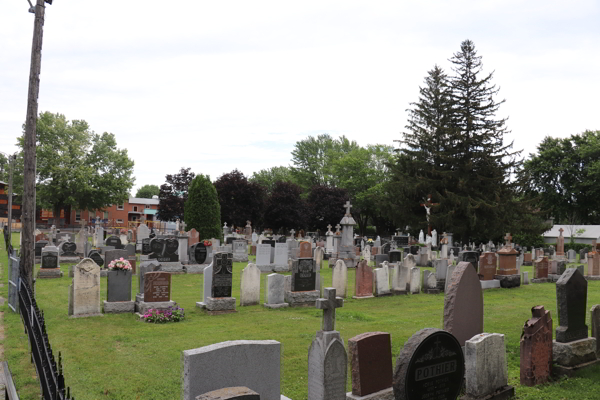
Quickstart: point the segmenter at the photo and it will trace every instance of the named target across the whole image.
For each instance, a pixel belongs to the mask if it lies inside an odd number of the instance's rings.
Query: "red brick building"
[[[138,224],[141,220],[150,221],[155,221],[159,202],[158,198],[151,199],[131,197],[123,203],[113,205],[102,210],[97,210],[93,211],[72,209],[65,214],[63,210],[60,217],[65,219],[65,224],[70,225],[74,225],[83,220],[90,224],[94,223],[98,220],[100,220],[109,226],[118,227],[127,227],[133,224]],[[53,218],[52,211],[43,210],[41,214],[40,222],[47,222],[49,218]]]
[[[6,182],[0,181],[0,220],[4,221],[8,221],[8,185]],[[13,221],[20,221],[21,215],[21,204],[15,204],[15,197],[13,193],[12,215]]]

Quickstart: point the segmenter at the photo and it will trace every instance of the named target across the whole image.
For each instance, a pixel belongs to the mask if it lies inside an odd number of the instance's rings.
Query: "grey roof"
[[[544,237],[559,237],[559,229],[562,228],[563,230],[563,236],[568,239],[573,234],[574,238],[591,239],[596,239],[600,237],[600,225],[554,225],[551,229],[543,234]],[[583,229],[583,232],[578,236],[576,232]]]
[[[141,198],[130,197],[128,202],[130,203],[128,204],[135,204],[154,205],[158,205],[159,203],[159,199],[155,199]]]

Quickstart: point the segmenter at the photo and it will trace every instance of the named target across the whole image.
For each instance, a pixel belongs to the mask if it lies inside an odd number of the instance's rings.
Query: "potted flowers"
[[[107,276],[108,283],[107,284],[107,302],[124,301],[131,301],[132,268],[130,263],[122,257],[120,259],[112,260],[108,265],[109,270]]]

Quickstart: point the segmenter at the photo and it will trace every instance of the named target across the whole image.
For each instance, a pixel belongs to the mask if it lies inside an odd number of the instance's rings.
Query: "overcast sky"
[[[508,116],[511,134],[504,138],[528,155],[545,136],[564,137],[589,129],[600,130],[600,1],[571,0],[431,1],[204,1],[56,0],[46,7],[39,111],[60,112],[70,119],[85,119],[96,133],[114,132],[119,147],[127,148],[135,164],[136,189],[145,184],[162,184],[166,174],[178,172],[182,166],[215,178],[236,168],[248,176],[261,169],[290,164],[295,142],[324,132],[336,137],[343,134],[363,145],[379,143],[392,145],[405,127],[409,103],[415,101],[426,74],[436,63],[450,73],[450,57],[459,50],[461,41],[471,38],[483,60],[484,72],[495,72],[494,81],[501,89],[497,100],[506,99],[499,116]],[[27,0],[6,0],[0,10],[0,152],[14,152],[25,118],[34,15],[29,13]]]

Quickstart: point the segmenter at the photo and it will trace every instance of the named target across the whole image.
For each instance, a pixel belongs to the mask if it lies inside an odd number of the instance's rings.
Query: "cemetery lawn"
[[[225,341],[242,339],[257,340],[273,339],[282,343],[281,392],[294,400],[307,399],[307,366],[308,350],[316,331],[320,329],[322,312],[312,308],[269,310],[261,306],[239,307],[240,276],[244,263],[234,263],[233,295],[237,300],[237,313],[209,317],[194,305],[201,300],[203,275],[172,275],[172,299],[185,309],[186,318],[183,322],[167,324],[150,324],[138,321],[132,314],[107,315],[90,318],[69,318],[67,314],[69,278],[67,265],[60,266],[65,276],[60,279],[37,280],[36,293],[38,305],[44,312],[48,334],[56,358],[61,351],[66,384],[78,400],[106,399],[141,400],[181,399],[181,351]],[[556,310],[555,283],[529,285],[513,289],[492,289],[484,292],[484,331],[505,334],[509,380],[509,384],[515,386],[517,399],[592,399],[600,397],[600,367],[594,367],[574,377],[531,388],[519,385],[519,340],[523,324],[531,315],[531,306],[542,305],[551,311],[554,329],[559,325]],[[356,300],[350,298],[354,292],[354,270],[348,270],[349,297],[337,312],[336,329],[340,331],[346,345],[349,338],[364,332],[382,331],[391,333],[393,365],[404,343],[412,334],[425,327],[442,328],[444,296],[423,294]],[[29,344],[19,315],[12,312],[5,303],[2,308],[4,315],[4,357],[9,363],[21,399],[39,399],[39,386],[29,354]],[[595,304],[600,304],[600,281],[590,281],[588,288],[588,309]],[[7,254],[3,249],[1,256],[3,280],[2,297],[7,298]],[[325,287],[331,284],[332,274],[326,262],[321,274]],[[101,278],[102,298],[106,299],[106,278]],[[137,293],[137,277],[133,278],[132,292]],[[263,273],[261,295],[263,299],[266,277]],[[349,369],[347,390],[352,390]],[[532,267],[523,267],[527,271],[532,275]]]

